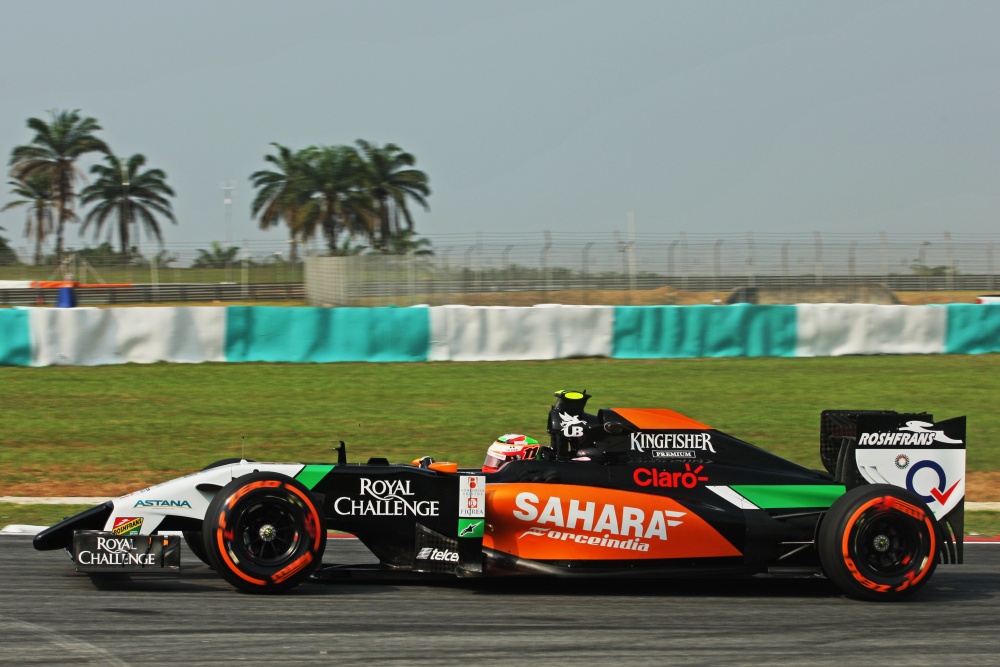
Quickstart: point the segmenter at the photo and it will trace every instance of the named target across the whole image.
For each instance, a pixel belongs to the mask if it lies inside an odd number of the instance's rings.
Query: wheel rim
[[[234,527],[231,544],[236,558],[252,565],[269,568],[279,565],[293,558],[302,540],[301,526],[303,525],[304,509],[286,499],[273,497],[253,502],[242,511]]]
[[[925,546],[918,526],[906,516],[896,512],[871,512],[859,519],[854,539],[856,562],[859,566],[880,577],[895,577],[919,567]]]

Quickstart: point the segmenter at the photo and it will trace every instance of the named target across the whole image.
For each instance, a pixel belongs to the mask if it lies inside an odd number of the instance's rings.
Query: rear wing
[[[920,497],[932,511],[941,529],[944,548],[940,550],[942,562],[962,563],[963,555],[966,443],[966,417],[960,417],[938,422],[929,413],[902,413],[886,411],[829,410],[821,414],[820,454],[824,465],[834,479],[849,488],[868,483],[883,483],[905,488]]]

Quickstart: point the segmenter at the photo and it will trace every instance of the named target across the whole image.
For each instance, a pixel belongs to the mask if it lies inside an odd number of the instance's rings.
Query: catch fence
[[[894,291],[950,290],[989,293],[1000,290],[994,251],[1000,236],[941,233],[935,236],[874,234],[860,235],[807,233],[788,235],[754,233],[722,235],[688,233],[627,235],[611,234],[591,238],[540,232],[515,238],[504,234],[458,234],[433,237],[433,254],[387,255],[369,253],[328,259],[321,244],[314,242],[296,247],[294,260],[288,243],[244,242],[238,246],[205,248],[206,244],[175,244],[164,250],[155,246],[141,247],[132,262],[123,266],[120,257],[102,257],[80,251],[70,252],[63,263],[31,264],[27,248],[17,248],[23,263],[0,267],[0,280],[75,280],[89,283],[135,285],[132,293],[120,292],[121,301],[130,301],[128,294],[151,301],[300,299],[307,293],[308,302],[319,305],[394,305],[462,303],[470,294],[525,292],[541,293],[578,292],[577,303],[599,302],[596,292],[650,290],[667,287],[679,291],[727,293],[739,288],[849,288],[876,284]]]

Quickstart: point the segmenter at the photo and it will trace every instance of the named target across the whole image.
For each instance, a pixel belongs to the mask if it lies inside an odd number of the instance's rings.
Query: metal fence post
[[[947,263],[948,265],[946,269],[946,279],[947,289],[950,290],[954,289],[954,282],[955,266],[950,232],[944,232]]]
[[[994,256],[994,242],[988,243],[986,252],[987,256],[988,287],[991,292],[995,290],[995,285],[994,264],[993,260]]]
[[[822,285],[823,281],[822,247],[822,241],[820,232],[814,232],[815,246],[815,254],[816,256],[815,263],[816,286]]]

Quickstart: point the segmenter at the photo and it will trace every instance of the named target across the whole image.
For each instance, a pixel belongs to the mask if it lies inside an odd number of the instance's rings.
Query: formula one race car
[[[821,413],[820,452],[826,472],[809,470],[678,413],[664,409],[615,408],[586,413],[586,392],[560,391],[548,416],[548,447],[523,436],[504,437],[491,448],[484,469],[461,469],[426,457],[411,464],[391,464],[383,458],[350,465],[342,442],[335,463],[315,464],[221,461],[201,471],[103,503],[40,532],[33,541],[37,550],[68,548],[80,572],[160,572],[179,569],[181,534],[191,551],[239,590],[256,593],[281,593],[307,580],[326,581],[380,577],[432,578],[525,575],[560,577],[686,577],[799,571],[824,574],[849,596],[875,601],[906,597],[928,581],[938,562],[962,563],[964,525],[965,417],[935,423],[931,415],[876,411],[832,410]],[[329,529],[352,533],[379,559],[379,565],[322,565]]]

